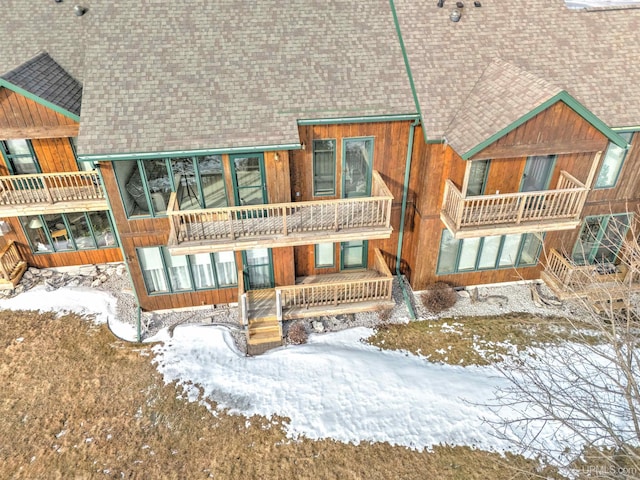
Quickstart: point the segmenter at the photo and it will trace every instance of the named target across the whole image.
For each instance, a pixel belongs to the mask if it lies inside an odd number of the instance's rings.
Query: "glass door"
[[[343,141],[342,192],[342,198],[370,196],[371,190],[373,155],[373,138],[350,138]]]
[[[534,156],[528,157],[525,167],[521,183],[520,191],[525,192],[542,191],[548,189],[556,159],[556,155],[547,155],[545,156]]]
[[[341,252],[341,269],[343,270],[363,268],[367,268],[367,255],[368,241],[364,240],[344,242],[340,245]]]
[[[272,262],[272,257],[270,249],[264,248],[244,251],[242,252],[244,276],[245,276],[245,289],[250,290],[273,288],[274,284]]]
[[[237,155],[230,155],[234,192],[235,204],[239,206],[268,204],[268,202],[264,169],[264,160],[262,154],[256,154],[246,155],[241,154]]]

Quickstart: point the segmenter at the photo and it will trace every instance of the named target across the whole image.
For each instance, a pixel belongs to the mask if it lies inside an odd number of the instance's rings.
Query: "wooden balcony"
[[[565,171],[561,171],[556,189],[540,191],[485,195],[465,197],[452,181],[447,180],[445,187],[444,198],[440,216],[446,227],[456,239],[491,235],[564,230],[576,228],[580,223],[580,217],[588,192],[587,187]]]
[[[599,311],[608,306],[621,307],[628,305],[629,295],[633,292],[640,291],[640,276],[637,270],[623,262],[616,265],[612,264],[578,265],[553,249],[548,254],[546,267],[540,276],[559,299],[584,299],[592,306]]]
[[[0,249],[0,290],[12,290],[20,281],[27,267],[26,263],[21,257],[14,241],[10,241]]]
[[[255,352],[259,345],[268,345],[270,349],[282,343],[282,321],[302,318],[362,312],[393,306],[392,293],[393,277],[379,250],[375,248],[373,269],[296,278],[296,285],[284,286],[268,289],[245,292],[241,285],[242,271],[239,277],[239,302],[243,324],[247,333],[248,344]]]
[[[4,176],[0,177],[0,216],[17,216],[43,214],[61,212],[81,212],[109,209],[97,171],[71,172]]]
[[[171,226],[168,248],[175,255],[256,248],[293,246],[329,242],[340,242],[364,239],[385,239],[391,236],[391,208],[393,197],[378,172],[373,171],[372,197],[284,203],[194,210],[180,210],[177,192],[171,194],[167,211]]]

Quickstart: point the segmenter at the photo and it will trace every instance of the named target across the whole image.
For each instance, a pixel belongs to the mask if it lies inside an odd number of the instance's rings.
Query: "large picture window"
[[[597,178],[595,184],[595,188],[610,188],[615,187],[627,153],[627,150],[612,143],[609,143]],[[630,143],[633,136],[633,132],[619,133],[619,135],[629,143]]]
[[[42,173],[30,140],[22,139],[0,141],[0,150],[4,157],[11,174],[14,175],[21,175]]]
[[[219,154],[200,157],[187,157],[164,159],[120,161],[113,162],[115,172],[125,210],[128,217],[147,216],[157,216],[166,214],[169,198],[173,191],[178,191],[178,202],[181,210],[224,207],[228,205],[222,165],[222,158]]]
[[[34,253],[48,253],[68,251],[85,250],[116,247],[117,243],[110,218],[109,213],[105,211],[95,211],[64,214],[60,213],[20,217],[24,232]]]
[[[474,271],[516,267],[533,266],[537,265],[542,244],[542,237],[538,234],[514,234],[499,236],[478,237],[456,240],[446,228],[442,233],[437,270],[439,275]]]
[[[336,152],[336,140],[314,140],[313,145],[313,196],[328,196],[335,195],[335,174]]]
[[[237,271],[234,252],[223,252],[188,255],[171,255],[165,247],[152,247],[138,248],[137,251],[146,288],[149,294],[175,293],[237,286]]]

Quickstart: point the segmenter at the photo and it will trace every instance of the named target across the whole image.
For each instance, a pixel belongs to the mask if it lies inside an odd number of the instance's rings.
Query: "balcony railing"
[[[547,263],[541,277],[549,287],[554,291],[555,295],[562,299],[571,298],[586,298],[594,302],[608,301],[627,298],[630,293],[640,289],[640,280],[637,270],[622,262],[618,264],[603,263],[592,265],[578,265],[554,249],[551,249],[547,257]]]
[[[41,213],[54,210],[53,206],[57,204],[69,205],[77,202],[79,210],[86,210],[106,209],[107,205],[98,174],[96,170],[85,172],[72,172],[0,176],[0,212],[4,213],[9,212],[13,209],[21,213]]]
[[[11,289],[17,285],[27,267],[26,263],[21,256],[14,241],[10,241],[0,249],[0,289]]]
[[[373,277],[355,280],[340,280],[338,275],[331,282],[304,283],[296,285],[276,287],[276,299],[277,303],[276,314],[279,319],[290,317],[296,318],[294,311],[308,310],[314,307],[319,307],[315,310],[321,310],[325,307],[336,307],[340,305],[391,300],[393,277],[379,250],[375,248],[374,253]]]
[[[171,234],[168,247],[176,254],[197,251],[243,250],[254,244],[269,247],[299,245],[312,243],[342,241],[357,239],[389,238],[391,233],[391,208],[393,197],[378,173],[373,171],[372,196],[355,198],[270,204],[191,210],[180,210],[177,192],[171,194],[167,211],[171,224]]]
[[[562,230],[576,227],[588,192],[586,186],[568,173],[562,170],[556,189],[550,190],[465,197],[450,179],[446,181],[441,217],[443,221],[456,238],[506,233],[512,232]]]

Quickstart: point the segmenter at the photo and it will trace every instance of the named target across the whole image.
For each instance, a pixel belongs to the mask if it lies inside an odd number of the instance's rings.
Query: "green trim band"
[[[431,140],[426,140],[426,144],[443,144],[446,142],[442,139],[429,139]]]
[[[379,123],[391,121],[404,121],[415,120],[420,118],[419,114],[400,114],[396,115],[384,115],[370,116],[348,117],[329,118],[307,119],[296,120],[299,126],[318,125],[346,124],[355,123]]]
[[[52,103],[7,81],[7,80],[0,78],[0,87],[3,87],[28,98],[43,106],[52,110],[66,117],[78,122],[80,121],[80,117],[59,106]]]
[[[153,152],[112,154],[92,154],[78,155],[78,161],[86,162],[87,161],[107,161],[147,159],[153,159],[171,157],[180,157],[199,156],[221,154],[236,154],[286,150],[299,150],[303,148],[301,144],[284,144],[282,145],[259,146],[251,147],[237,147],[209,149],[184,150]]]
[[[468,160],[475,155],[511,131],[520,126],[538,114],[560,101],[564,102],[586,121],[596,128],[602,133],[613,143],[622,148],[628,148],[629,144],[612,129],[569,94],[565,91],[561,91],[508,126],[499,131],[467,152],[461,155],[462,159]]]

